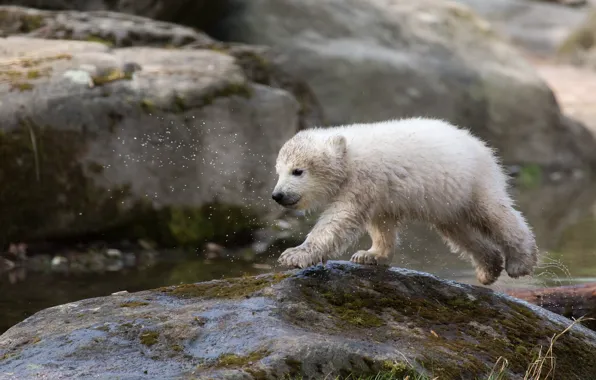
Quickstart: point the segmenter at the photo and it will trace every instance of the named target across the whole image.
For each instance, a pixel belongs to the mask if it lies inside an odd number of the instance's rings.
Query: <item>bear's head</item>
[[[338,194],[348,175],[346,158],[347,152],[347,146],[345,137],[338,135],[331,135],[327,136],[306,130],[298,133],[284,144],[279,152],[276,163],[276,171],[279,177],[278,181],[272,193],[272,198],[281,205],[287,208],[299,210],[312,210],[326,205]]]

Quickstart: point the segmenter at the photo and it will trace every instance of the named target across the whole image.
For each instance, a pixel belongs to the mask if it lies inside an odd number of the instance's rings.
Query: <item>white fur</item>
[[[440,120],[414,118],[374,123],[311,129],[299,132],[281,148],[276,165],[279,180],[274,191],[287,195],[287,199],[300,201],[288,207],[296,209],[325,209],[319,220],[302,245],[286,250],[279,259],[282,264],[301,267],[312,265],[340,255],[367,230],[373,241],[371,249],[355,253],[351,260],[365,265],[390,261],[396,246],[398,228],[405,222],[416,220],[432,224],[454,251],[468,254],[477,270],[478,280],[485,285],[496,281],[504,265],[509,275],[515,277],[531,274],[537,260],[537,250],[533,234],[520,213],[513,208],[513,202],[508,194],[506,176],[492,150],[483,142],[467,131]],[[294,169],[305,170],[301,176],[291,175]]]

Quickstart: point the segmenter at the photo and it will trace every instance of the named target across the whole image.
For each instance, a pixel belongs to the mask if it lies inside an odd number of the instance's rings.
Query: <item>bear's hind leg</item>
[[[487,229],[486,235],[490,235],[491,239],[501,246],[505,257],[505,269],[508,275],[512,278],[516,278],[532,274],[538,260],[538,250],[533,233],[521,213],[510,206],[504,206],[489,210],[486,215],[486,219],[482,226]]]
[[[357,252],[351,257],[351,261],[359,264],[380,265],[389,265],[393,256],[398,241],[397,234],[399,223],[391,217],[379,217],[374,219],[367,227],[367,231],[371,237],[372,245],[369,250],[361,250]]]
[[[435,226],[437,230],[449,246],[454,253],[467,254],[471,259],[472,263],[475,267],[477,280],[484,285],[489,285],[495,282],[499,277],[503,269],[503,254],[499,245],[496,244],[471,225],[454,224],[444,224]]]

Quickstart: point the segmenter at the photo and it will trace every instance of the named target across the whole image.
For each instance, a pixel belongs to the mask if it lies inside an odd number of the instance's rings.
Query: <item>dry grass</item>
[[[529,364],[523,379],[526,380],[544,380],[555,379],[556,359],[554,352],[554,347],[558,339],[574,327],[574,325],[583,321],[593,320],[592,319],[582,317],[575,320],[562,331],[552,336],[547,350],[543,353],[543,347],[540,347],[537,358]],[[508,362],[506,358],[500,357],[496,362],[486,380],[503,380],[507,379]]]
[[[583,321],[592,320],[581,317],[572,322],[567,328],[551,337],[548,349],[543,354],[541,347],[537,357],[529,366],[524,377],[524,380],[540,380],[555,379],[556,358],[553,351],[554,346],[557,340],[571,329],[574,325]]]
[[[507,359],[503,357],[499,357],[495,363],[492,369],[487,378],[487,380],[503,380],[507,379],[507,369],[509,365],[509,363]]]

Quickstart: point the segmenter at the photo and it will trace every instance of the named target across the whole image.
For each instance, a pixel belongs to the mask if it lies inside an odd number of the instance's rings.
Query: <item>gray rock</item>
[[[19,35],[38,38],[79,40],[100,42],[112,46],[120,47],[131,46],[176,47],[191,43],[198,43],[207,44],[213,42],[211,38],[191,28],[169,23],[152,20],[148,18],[120,13],[105,11],[80,12],[76,11],[45,11],[15,6],[0,6],[0,36]]]
[[[596,71],[596,10],[592,10],[582,24],[578,25],[571,31],[567,37],[558,47],[557,56],[559,60],[568,63],[581,67],[585,67]]]
[[[550,338],[570,325],[571,321],[540,308],[486,289],[441,280],[428,274],[395,268],[390,269],[360,266],[344,262],[330,262],[326,267],[318,266],[306,270],[169,287],[153,290],[84,300],[43,310],[12,327],[0,337],[0,375],[7,379],[29,378],[41,373],[52,379],[71,378],[117,377],[125,379],[158,378],[210,378],[274,379],[289,376],[311,379],[359,374],[392,373],[396,376],[419,373],[446,378],[485,378],[500,357],[508,359],[507,375],[512,379],[521,379],[541,347],[544,354]],[[552,351],[556,358],[555,378],[589,378],[596,370],[596,334],[577,324],[555,341]],[[546,360],[543,372],[550,369],[551,362]]]
[[[53,10],[103,11],[113,11],[137,15],[165,21],[175,22],[200,28],[207,29],[229,9],[229,0],[223,0],[212,1],[206,0],[0,0],[0,4],[11,5],[17,5],[35,8]]]
[[[507,165],[532,163],[570,167],[595,162],[594,138],[587,133],[567,130],[552,92],[530,64],[486,22],[460,3],[431,0],[408,2],[382,0],[359,1],[319,0],[237,0],[238,8],[218,27],[220,39],[268,45],[280,52],[278,62],[296,77],[307,79],[321,103],[329,123],[338,124],[410,116],[431,116],[443,118],[469,128],[496,147]]]
[[[0,231],[0,241],[16,236],[25,238],[75,234],[111,229],[121,233],[168,240],[180,243],[209,239],[217,232],[224,238],[253,225],[255,216],[270,212],[274,206],[270,200],[275,156],[281,145],[299,129],[318,119],[315,101],[306,87],[281,72],[255,49],[243,47],[164,49],[149,47],[111,48],[104,44],[91,42],[9,37],[0,40],[0,167],[9,189],[0,201],[0,225],[8,227]],[[147,206],[153,209],[171,207],[168,212],[147,214]],[[123,229],[124,222],[135,224],[134,231]]]
[[[455,0],[470,7],[481,16],[485,18],[504,36],[514,43],[533,54],[547,57],[555,54],[559,45],[566,39],[568,35],[584,21],[588,13],[584,7],[564,7],[551,1],[533,0],[493,0],[489,1],[479,0]]]

